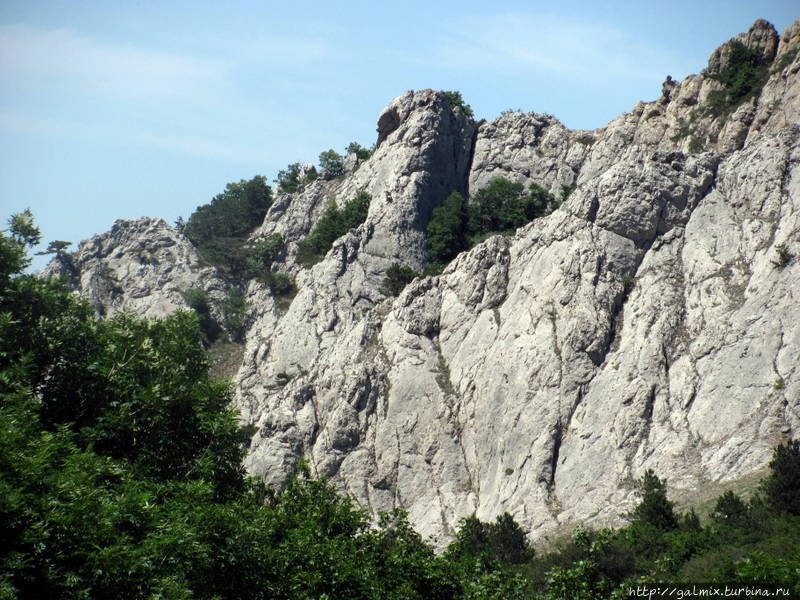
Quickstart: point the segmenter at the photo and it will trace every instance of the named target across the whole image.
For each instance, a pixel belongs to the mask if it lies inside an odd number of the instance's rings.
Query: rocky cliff
[[[770,24],[757,20],[752,29],[716,49],[703,73],[678,82],[668,77],[657,101],[640,103],[602,129],[572,132],[550,115],[511,113],[491,122],[475,122],[439,91],[406,92],[379,115],[377,150],[366,161],[352,161],[343,178],[316,181],[291,194],[279,195],[253,239],[280,232],[288,248],[277,269],[294,275],[299,290],[287,308],[262,283],[250,282],[245,356],[235,382],[242,419],[257,426],[247,458],[247,469],[278,485],[300,456],[373,512],[404,506],[421,533],[443,542],[462,517],[474,513],[487,520],[506,510],[535,535],[585,520],[596,524],[614,522],[632,503],[631,481],[651,467],[679,493],[733,482],[764,467],[776,442],[800,429],[800,21],[779,36]],[[50,269],[68,271],[76,288],[105,315],[124,307],[152,317],[185,306],[179,290],[196,286],[223,295],[227,283],[200,260],[188,240],[160,221],[144,220],[117,224]],[[397,261],[419,270],[426,261],[424,229],[434,207],[454,190],[472,194],[496,177],[539,184],[565,200],[555,212],[518,230],[513,237],[495,236],[455,258],[440,276],[416,279],[395,299],[379,291],[386,269]],[[331,197],[341,204],[362,190],[372,197],[366,222],[338,239],[322,261],[308,268],[297,260],[298,244],[309,232]],[[753,90],[732,91],[729,68],[743,53],[761,80]]]

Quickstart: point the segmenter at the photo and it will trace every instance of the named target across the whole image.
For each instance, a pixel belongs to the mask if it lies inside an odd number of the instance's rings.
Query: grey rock
[[[42,272],[44,277],[66,275],[71,287],[80,295],[88,300],[99,316],[110,317],[121,310],[145,318],[161,318],[181,309],[189,309],[182,293],[189,288],[203,289],[213,301],[224,299],[228,287],[213,268],[203,265],[198,253],[187,238],[160,219],[144,217],[136,220],[117,220],[109,231],[82,242],[76,252],[55,258]]]
[[[254,281],[246,294],[252,310],[244,360],[236,379],[236,402],[244,421],[257,426],[246,460],[247,470],[278,486],[301,456],[372,513],[403,506],[420,532],[442,546],[467,514],[488,520],[507,510],[536,537],[585,521],[593,525],[616,524],[635,501],[630,482],[648,468],[656,469],[678,496],[689,500],[707,485],[727,486],[764,468],[776,443],[800,429],[800,308],[796,294],[800,280],[800,58],[773,69],[761,95],[722,119],[691,116],[719,83],[704,74],[666,83],[658,100],[640,103],[601,129],[572,132],[549,115],[514,113],[476,124],[434,91],[408,92],[392,102],[378,117],[378,145],[373,155],[333,181],[316,180],[294,194],[279,195],[254,238],[280,232],[289,247],[278,268],[295,275],[299,292],[286,308]],[[385,298],[379,289],[386,269],[396,261],[420,270],[425,262],[424,228],[434,207],[453,190],[471,194],[499,177],[544,187],[565,200],[559,209],[506,237],[496,235],[457,257],[440,276],[416,279],[396,298]],[[122,274],[133,261],[136,239],[157,240],[164,226],[149,221],[128,235],[108,234],[78,251],[74,272],[84,291],[109,308],[139,302],[145,314],[168,292],[151,286],[191,275],[210,293],[224,284],[200,266],[177,233],[166,236],[187,262],[140,285],[123,276],[117,295],[103,290],[102,265]],[[319,263],[308,268],[298,261],[298,243],[310,232],[329,202],[343,203],[362,190],[373,197],[366,222],[342,236]],[[769,25],[759,21],[741,39],[775,64],[799,47],[800,22],[779,37]],[[708,73],[724,68],[728,44],[711,55]],[[792,258],[787,265],[778,260],[779,248],[787,248]]]

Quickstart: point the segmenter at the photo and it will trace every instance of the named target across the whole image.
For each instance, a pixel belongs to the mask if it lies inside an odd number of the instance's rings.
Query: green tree
[[[275,180],[279,191],[283,193],[295,193],[300,185],[299,176],[302,166],[299,162],[289,164],[286,169],[279,171]]]
[[[371,199],[368,193],[361,191],[340,209],[337,206],[335,200],[331,199],[322,215],[306,238],[300,242],[300,260],[306,264],[313,264],[326,254],[336,240],[353,228],[357,227],[366,220]]]
[[[445,264],[468,247],[466,226],[467,222],[467,202],[460,193],[453,191],[441,205],[433,209],[432,216],[426,228],[426,237],[429,249],[429,258],[431,262]]]
[[[482,522],[474,516],[463,519],[455,540],[448,548],[449,553],[462,559],[467,558],[474,559],[482,556],[501,565],[514,565],[526,563],[533,557],[534,553],[527,541],[525,533],[508,512],[497,517],[495,522]]]
[[[359,160],[366,160],[371,156],[374,149],[365,148],[356,142],[350,142],[345,149],[345,155],[355,154]]]
[[[769,464],[770,474],[763,483],[762,488],[768,501],[776,510],[785,512],[792,515],[800,515],[800,440],[789,439],[786,443],[778,445],[774,450],[772,459]]]
[[[71,242],[60,240],[56,240],[49,242],[47,249],[43,251],[37,252],[36,255],[44,255],[55,254],[59,256],[63,255],[64,251],[71,245]]]
[[[667,498],[665,482],[658,478],[652,470],[648,468],[640,480],[636,481],[636,491],[641,500],[630,516],[633,523],[646,524],[663,531],[669,531],[677,528],[678,522],[674,512],[674,504]]]
[[[749,521],[749,511],[746,503],[742,501],[740,497],[732,491],[728,490],[718,498],[711,516],[714,522],[723,525],[731,527],[742,528],[747,526]]]
[[[322,152],[319,156],[319,164],[323,178],[328,179],[340,176],[344,173],[344,164],[343,157],[333,149]]]
[[[471,118],[474,117],[474,113],[470,105],[464,102],[461,92],[457,91],[444,91],[443,93],[446,102],[451,109],[460,109],[464,114],[466,116]]]
[[[228,274],[237,277],[243,276],[246,270],[247,252],[244,247],[249,234],[261,224],[272,202],[272,192],[264,177],[256,175],[253,179],[227,184],[225,192],[214,197],[211,203],[198,207],[186,222],[184,233],[195,246],[202,257],[208,262],[220,268]]]

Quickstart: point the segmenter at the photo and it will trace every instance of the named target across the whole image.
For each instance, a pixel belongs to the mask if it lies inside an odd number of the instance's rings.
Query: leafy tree
[[[365,160],[369,158],[372,154],[374,150],[374,146],[371,148],[365,148],[356,142],[351,142],[345,149],[345,155],[355,154],[359,160]]]
[[[344,160],[342,156],[332,149],[322,152],[319,156],[319,165],[324,178],[329,179],[340,176],[344,173]]]
[[[43,251],[37,252],[36,255],[42,255],[55,254],[59,256],[63,255],[64,251],[71,245],[71,242],[60,240],[56,240],[49,242],[47,249]]]
[[[770,473],[763,484],[763,489],[768,501],[776,510],[785,512],[792,515],[800,515],[800,440],[789,439],[785,444],[781,444],[775,448],[772,459],[769,464]]]
[[[323,214],[307,237],[300,242],[300,259],[307,264],[312,264],[324,256],[336,240],[353,228],[357,227],[366,220],[371,197],[362,190],[339,210],[334,199],[330,200]]]
[[[467,203],[464,197],[458,192],[452,192],[441,205],[433,209],[432,216],[426,228],[426,237],[429,248],[429,260],[434,263],[447,263],[459,253],[468,247],[467,234]]]
[[[447,104],[449,105],[451,109],[459,108],[466,116],[471,118],[474,117],[474,113],[471,107],[464,102],[462,95],[459,91],[444,91],[443,93]]]
[[[278,187],[278,190],[283,193],[294,193],[300,185],[299,176],[302,166],[299,162],[289,164],[286,169],[279,171],[275,180],[274,180]]]
[[[674,512],[673,503],[667,499],[665,482],[658,478],[652,470],[648,468],[640,480],[636,482],[637,493],[641,499],[630,516],[631,520],[635,523],[646,524],[663,531],[669,531],[677,528],[678,522]]]
[[[225,192],[214,197],[211,203],[198,207],[189,218],[183,232],[195,246],[202,257],[207,261],[235,277],[242,276],[246,268],[247,253],[243,247],[250,233],[261,224],[272,202],[272,193],[263,176],[256,176],[252,180],[227,184]]]

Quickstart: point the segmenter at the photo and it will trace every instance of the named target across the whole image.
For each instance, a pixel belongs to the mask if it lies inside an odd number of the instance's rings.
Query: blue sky
[[[490,119],[509,108],[552,113],[571,128],[598,128],[639,101],[656,99],[666,74],[679,78],[702,69],[711,50],[761,17],[782,30],[800,16],[797,0],[657,2],[505,2],[494,8],[484,1],[434,2],[243,2],[67,1],[5,0],[0,6],[0,198],[3,216],[31,207],[47,240],[60,239],[76,242],[108,229],[115,219],[154,215],[173,222],[224,189],[226,183],[262,173],[270,179],[290,162],[314,162],[321,151],[331,148],[341,151],[350,140],[372,145],[377,115],[390,100],[407,89],[459,89],[478,117]]]

